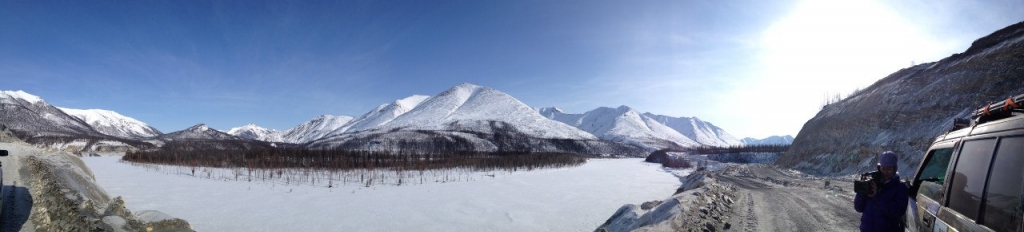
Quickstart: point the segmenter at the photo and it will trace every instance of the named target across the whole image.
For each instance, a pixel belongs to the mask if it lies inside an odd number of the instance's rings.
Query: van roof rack
[[[952,126],[949,130],[949,132],[955,131],[961,129],[972,126],[971,125],[972,121],[968,119],[964,118],[954,118],[952,125]]]
[[[974,123],[978,124],[990,121],[1011,117],[1024,112],[1024,108],[1020,107],[1024,102],[1024,94],[1020,94],[1020,95],[1009,97],[1006,100],[987,104],[981,108],[974,111],[971,118],[973,119]]]

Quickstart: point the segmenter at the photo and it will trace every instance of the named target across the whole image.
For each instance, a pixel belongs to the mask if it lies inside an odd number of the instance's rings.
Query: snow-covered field
[[[472,181],[395,186],[373,186],[369,188],[351,185],[332,188],[312,186],[289,186],[271,183],[213,180],[180,175],[165,174],[141,167],[118,162],[119,157],[88,157],[83,159],[95,174],[98,183],[112,196],[123,196],[131,210],[146,209],[158,210],[189,221],[196,231],[593,231],[623,205],[661,199],[673,193],[680,183],[678,178],[665,171],[657,164],[644,163],[641,159],[592,159],[580,167],[520,172]]]

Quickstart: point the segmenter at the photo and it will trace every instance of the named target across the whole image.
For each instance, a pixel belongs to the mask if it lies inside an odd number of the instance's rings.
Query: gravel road
[[[858,231],[860,215],[853,209],[852,194],[825,187],[827,182],[831,184],[838,182],[846,189],[852,189],[852,184],[845,181],[829,180],[807,176],[781,170],[765,165],[730,165],[722,171],[716,173],[714,177],[727,184],[734,185],[738,191],[735,195],[739,198],[730,218],[731,228],[727,231]]]

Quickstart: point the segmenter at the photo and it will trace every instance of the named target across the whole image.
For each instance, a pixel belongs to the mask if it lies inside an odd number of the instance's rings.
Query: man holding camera
[[[906,185],[899,180],[899,176],[897,172],[897,155],[889,150],[879,155],[878,170],[878,174],[862,176],[862,181],[866,181],[868,176],[874,176],[879,177],[874,180],[870,181],[871,189],[863,192],[857,192],[854,202],[856,211],[862,213],[860,228],[861,231],[903,231],[905,226],[903,222],[908,202]]]

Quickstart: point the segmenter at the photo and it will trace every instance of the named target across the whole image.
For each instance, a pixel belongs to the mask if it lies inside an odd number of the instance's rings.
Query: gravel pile
[[[695,172],[682,179],[686,186],[693,186],[693,190],[682,188],[670,198],[660,201],[651,201],[637,205],[629,204],[622,207],[610,218],[595,231],[601,232],[638,231],[721,231],[733,227],[728,222],[735,203],[737,189],[732,186],[720,183],[716,180],[709,178],[705,178],[705,172]]]
[[[673,228],[679,231],[720,231],[732,228],[729,224],[729,215],[733,210],[736,188],[734,187],[721,184],[716,181],[708,181],[706,185],[697,191],[688,192],[694,197],[690,204],[688,211],[676,219],[680,222]],[[681,194],[687,194],[686,192]]]

